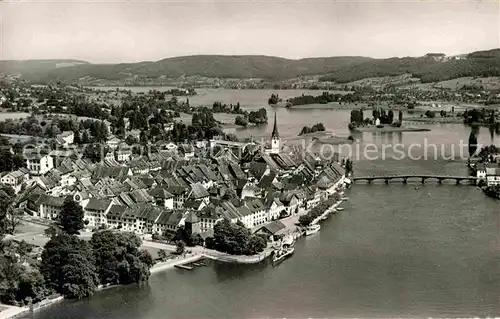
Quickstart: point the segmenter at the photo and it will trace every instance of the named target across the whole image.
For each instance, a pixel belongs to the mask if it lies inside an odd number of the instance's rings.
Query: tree
[[[73,235],[63,233],[52,238],[44,247],[40,269],[49,286],[58,292],[69,298],[83,298],[92,295],[95,291],[99,282],[95,265],[95,259],[90,244],[86,241],[80,239]]]
[[[13,234],[16,228],[19,224],[21,220],[20,218],[22,214],[18,212],[13,209],[13,201],[15,197],[15,192],[11,187],[2,185],[0,188],[0,240],[4,233],[8,233]]]
[[[255,124],[258,124],[267,123],[268,119],[267,116],[267,112],[265,108],[261,108],[257,111],[251,111],[248,116],[248,122]]]
[[[102,284],[124,284],[135,283],[149,279],[149,269],[153,264],[153,260],[148,251],[138,249],[142,243],[139,237],[132,233],[115,233],[108,230],[94,233],[90,242],[92,246],[96,260],[96,265],[99,277]]]
[[[427,110],[424,114],[425,116],[429,118],[433,118],[435,117],[435,113],[433,111]]]
[[[84,130],[82,135],[81,142],[82,144],[86,144],[90,143],[90,138],[87,130]]]
[[[49,238],[52,238],[56,236],[60,233],[60,229],[56,226],[54,225],[52,225],[50,226],[44,230],[44,235]]]
[[[388,113],[388,118],[387,122],[388,124],[392,124],[394,119],[394,112],[391,110],[389,110]]]
[[[346,159],[345,167],[346,173],[347,175],[348,173],[348,175],[353,173],[353,162],[350,158]]]
[[[90,242],[92,246],[95,258],[98,273],[100,281],[103,285],[110,284],[119,284],[119,275],[117,269],[119,261],[117,257],[118,242],[116,236],[110,231],[100,231],[93,234]]]
[[[77,130],[75,130],[73,131],[74,135],[74,144],[78,144],[77,145],[81,143],[82,139],[81,140],[80,132]]]
[[[87,297],[92,296],[97,289],[98,284],[99,284],[95,266],[92,259],[92,253],[88,246],[86,242],[86,249],[82,255],[82,251],[71,253],[68,257],[69,262],[61,267],[61,275],[63,279],[63,284],[60,292],[67,298],[81,299]]]
[[[262,240],[254,238],[253,237],[258,235],[252,235],[248,229],[239,220],[236,224],[232,224],[229,220],[225,219],[214,225],[214,235],[213,239],[207,239],[206,243],[207,247],[231,254],[238,255],[252,255],[260,252],[266,247],[266,241],[262,245]]]
[[[59,224],[64,232],[71,235],[79,234],[79,231],[84,228],[84,212],[81,206],[69,197],[65,200],[59,215]]]
[[[167,258],[167,254],[166,250],[162,249],[161,248],[158,252],[158,258],[163,261],[165,261]]]
[[[176,254],[180,255],[184,253],[185,248],[185,244],[184,241],[180,240],[176,242]]]
[[[474,132],[475,131],[471,131],[469,138],[468,146],[469,156],[472,157],[476,151],[477,149],[477,138]]]
[[[299,224],[304,227],[306,227],[310,225],[313,220],[313,218],[308,214],[307,214],[299,217]]]
[[[17,262],[14,256],[4,254],[0,259],[0,302],[18,306],[23,306],[28,304],[31,302],[35,303],[41,301],[50,294],[50,290],[46,286],[45,281],[41,273],[35,267],[27,267]]]
[[[244,126],[244,127],[248,126],[248,121],[242,116],[237,116],[235,119],[235,125]]]

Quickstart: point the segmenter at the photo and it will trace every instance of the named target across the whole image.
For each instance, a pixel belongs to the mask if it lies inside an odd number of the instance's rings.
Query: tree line
[[[323,123],[317,123],[310,127],[308,126],[304,126],[299,134],[299,136],[301,135],[318,132],[323,131],[325,131],[325,127]]]

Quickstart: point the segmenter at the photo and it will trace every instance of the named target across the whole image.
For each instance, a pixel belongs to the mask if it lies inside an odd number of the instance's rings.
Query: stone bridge
[[[464,181],[470,184],[475,185],[478,179],[477,177],[471,176],[462,176],[440,175],[435,175],[414,174],[410,174],[406,175],[393,175],[371,176],[352,177],[353,182],[365,181],[370,184],[374,181],[383,180],[387,185],[391,181],[401,182],[405,184],[411,181],[415,182],[416,181],[421,182],[422,184],[429,180],[430,181],[435,181],[440,184],[445,180],[454,180],[457,185],[462,183]]]

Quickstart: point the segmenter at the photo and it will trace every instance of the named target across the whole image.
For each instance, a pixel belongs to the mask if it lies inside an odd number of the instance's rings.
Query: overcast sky
[[[499,1],[476,0],[464,1],[421,0],[417,1],[312,1],[307,3],[295,1],[215,1],[190,1],[186,2],[158,1],[143,2],[133,1],[13,1],[6,0],[0,2],[1,28],[1,46],[0,59],[35,59],[72,58],[97,63],[152,61],[174,56],[201,54],[253,54],[278,56],[292,58],[353,55],[374,57],[419,56],[429,52],[442,52],[450,55],[500,47],[500,21]]]

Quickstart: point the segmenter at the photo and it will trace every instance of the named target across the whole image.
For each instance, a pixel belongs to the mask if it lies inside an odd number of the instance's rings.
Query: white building
[[[500,185],[500,167],[496,166],[498,167],[486,167],[486,180],[487,186],[489,186]]]
[[[7,174],[2,177],[1,176],[0,182],[5,185],[7,185],[13,188],[16,194],[21,190],[22,184],[28,181],[29,177],[29,171],[25,168],[24,168],[19,169],[19,170],[7,173]]]
[[[284,204],[280,201],[278,197],[277,197],[270,199],[267,204],[267,207],[268,221],[271,221],[279,219],[280,215],[280,214],[285,208]]]
[[[121,148],[117,150],[115,156],[117,161],[122,163],[125,162],[129,162],[131,158],[132,152],[130,148]]]
[[[486,180],[486,166],[483,164],[478,164],[476,170],[476,177],[479,179]]]
[[[56,139],[62,146],[66,147],[73,144],[74,142],[74,132],[70,131],[63,131],[61,134],[57,135]]]
[[[105,143],[112,149],[116,149],[122,142],[122,140],[116,137],[112,137]]]
[[[26,212],[34,216],[50,220],[56,220],[58,217],[64,203],[64,198],[51,196],[44,194],[35,194],[28,197],[28,202],[26,208]]]
[[[23,154],[24,159],[26,168],[29,170],[31,175],[43,175],[54,167],[53,162],[53,158],[47,154],[43,153],[43,151],[34,149],[28,151]]]
[[[106,215],[110,209],[112,205],[112,200],[103,200],[91,198],[87,204],[84,209],[84,219],[88,222],[87,226],[91,227],[95,227],[101,224],[107,224]]]

